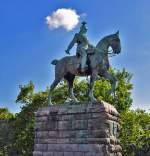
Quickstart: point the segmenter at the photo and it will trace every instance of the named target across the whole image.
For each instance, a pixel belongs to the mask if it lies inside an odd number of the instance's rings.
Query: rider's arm
[[[78,35],[76,33],[73,39],[68,46],[67,50],[65,50],[69,53],[70,50],[74,45],[77,41],[77,37]]]

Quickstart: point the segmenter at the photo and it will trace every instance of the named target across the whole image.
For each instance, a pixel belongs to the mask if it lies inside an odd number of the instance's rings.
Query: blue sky
[[[91,43],[95,44],[104,36],[113,33],[119,29],[122,46],[122,53],[119,55],[110,59],[111,65],[117,69],[127,68],[126,69],[133,74],[132,84],[134,84],[133,95],[133,108],[139,107],[148,110],[150,107],[150,43],[150,2],[147,0],[128,0],[124,1],[114,0],[96,0],[92,1],[88,0],[81,1],[81,0],[15,0],[1,0],[0,3],[0,107],[6,106],[13,112],[19,111],[19,105],[14,102],[19,91],[18,84],[25,84],[32,80],[36,87],[36,91],[43,90],[51,83],[54,77],[54,67],[50,63],[52,59],[64,57],[65,53],[64,50],[65,50],[73,36],[79,29],[79,24],[76,28],[69,32],[62,28],[51,30],[48,27],[45,20],[46,16],[50,15],[59,8],[70,8],[76,10],[78,15],[85,14],[87,15],[79,20],[86,20],[88,24],[88,37]],[[75,52],[71,51],[72,55]]]

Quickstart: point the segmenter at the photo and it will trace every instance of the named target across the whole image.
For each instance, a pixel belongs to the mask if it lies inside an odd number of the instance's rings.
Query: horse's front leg
[[[111,89],[109,90],[108,91],[109,94],[115,93],[115,90],[117,85],[117,81],[116,77],[111,74],[107,72],[105,72],[104,75],[104,77],[110,81],[111,85]]]
[[[90,84],[89,93],[89,97],[91,102],[97,102],[97,101],[93,94],[94,86],[94,84],[98,76],[97,74],[92,74],[90,78]]]

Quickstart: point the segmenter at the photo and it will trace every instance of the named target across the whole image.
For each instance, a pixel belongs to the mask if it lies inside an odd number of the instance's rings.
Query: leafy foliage
[[[121,72],[117,71],[116,74],[115,74],[118,80],[118,86],[116,90],[116,95],[113,101],[112,100],[112,104],[113,102],[116,108],[119,112],[123,112],[129,109],[132,103],[131,92],[132,88],[133,90],[133,86],[130,82],[130,81],[132,77],[133,76],[124,69]]]
[[[11,130],[10,121],[13,120],[14,116],[13,114],[9,112],[7,108],[0,108],[0,156],[4,156],[8,154],[8,149],[10,148],[11,144],[11,138],[12,140],[11,135],[12,137],[11,133]]]
[[[46,103],[47,95],[47,91],[43,92],[34,93],[34,86],[32,82],[30,82],[30,83],[20,88],[20,92],[18,96],[16,101],[23,104],[22,109],[21,107],[21,112],[17,114],[16,115],[15,121],[13,123],[14,127],[13,138],[13,151],[17,149],[17,151],[16,152],[24,156],[32,156],[33,147],[34,143],[34,112],[37,111],[38,108],[43,107],[47,105]]]
[[[122,145],[124,150],[124,155],[127,156],[131,154],[131,146],[133,143],[136,148],[136,151],[141,150],[147,143],[145,139],[150,139],[150,114],[149,114],[142,110],[138,109],[134,111],[130,111],[122,112],[121,115],[121,132],[120,136]],[[149,146],[150,148],[150,143]]]
[[[9,112],[8,108],[0,108],[0,117],[1,121],[3,119],[8,119],[13,118],[14,115],[13,114]]]
[[[25,85],[21,85],[19,86],[20,90],[20,92],[17,97],[16,102],[25,103],[26,104],[31,102],[32,101],[32,97],[34,89],[34,83],[33,85],[32,81],[30,81],[29,84]]]

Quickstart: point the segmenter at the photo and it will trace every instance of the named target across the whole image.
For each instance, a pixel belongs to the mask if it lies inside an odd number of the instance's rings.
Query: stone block
[[[64,115],[60,115],[59,118],[60,121],[69,121],[74,119],[74,118],[73,114],[68,114],[66,115],[65,113]]]
[[[91,119],[92,115],[91,113],[86,113],[82,114],[76,113],[76,115],[75,113],[73,117],[75,121],[76,120],[84,120]]]
[[[35,151],[47,151],[48,147],[48,144],[35,144],[34,147]]]
[[[91,120],[93,118],[105,118],[105,117],[107,113],[103,112],[104,113],[94,112],[93,112],[91,116]]]
[[[99,153],[93,152],[85,152],[84,156],[106,156],[101,152],[97,152]]]
[[[88,120],[73,120],[72,123],[72,129],[75,130],[87,130],[88,124]]]
[[[110,138],[87,138],[87,142],[93,144],[107,144],[105,145],[110,144]]]
[[[74,152],[74,156],[84,156],[84,152]]]
[[[42,117],[37,117],[35,120],[35,122],[47,122],[48,118],[48,116],[40,116]]]
[[[35,127],[36,132],[37,131],[41,130],[42,124],[44,123],[40,122],[36,122],[34,127]]]
[[[39,144],[53,144],[57,143],[57,139],[55,138],[51,139],[35,139],[35,142]]]
[[[54,156],[54,152],[43,152],[43,156]]]
[[[105,103],[97,103],[93,104],[89,103],[84,103],[74,104],[74,103],[62,105],[57,106],[57,105],[39,109],[35,114],[36,118],[35,129],[35,144],[34,149],[33,156],[109,156],[115,156],[115,152],[120,156],[122,150],[118,138],[119,126],[118,119],[119,115],[115,108],[109,104]]]
[[[54,151],[55,153],[55,151],[59,152],[66,151],[67,152],[78,151],[78,144],[49,144],[48,147],[48,151]]]
[[[58,133],[58,137],[61,138],[72,138],[76,137],[76,131],[70,130],[62,130],[64,131],[59,131]]]
[[[96,129],[94,130],[98,129],[97,130],[101,129],[105,130],[104,119],[103,120],[97,119],[89,119],[88,122],[88,129],[93,129],[91,130]]]
[[[33,154],[33,156],[43,156],[43,153],[40,151],[34,151]]]
[[[35,111],[35,116],[38,117],[48,116],[49,114],[49,109],[45,108],[40,108],[36,113]]]
[[[58,134],[58,131],[48,131],[48,135],[47,138],[57,138]]]
[[[109,137],[109,133],[105,130],[103,130],[105,129],[101,130],[97,129],[99,130],[93,130],[89,131],[91,132],[89,136],[89,137],[96,138],[108,138]]]
[[[64,152],[63,156],[74,156],[74,152]]]
[[[80,144],[87,144],[88,142],[87,138],[71,138],[70,137],[69,142],[73,144],[73,143]]]
[[[65,150],[63,151],[71,151],[75,152],[78,151],[78,144],[66,144],[65,146]]]
[[[78,149],[79,151],[84,152],[92,152],[93,151],[98,152],[102,151],[102,149],[104,145],[102,144],[79,144]]]
[[[70,142],[69,138],[64,138],[60,139],[57,139],[57,143],[60,144],[65,144],[70,143]]]
[[[54,155],[52,156],[64,156],[64,153],[62,152],[54,152]]]
[[[68,121],[58,121],[58,130],[67,130],[71,129],[72,125],[72,120]]]
[[[90,136],[91,132],[92,131],[86,130],[76,130],[75,133],[75,138],[88,138]]]
[[[58,122],[56,121],[49,121],[45,126],[43,129],[46,127],[47,130],[52,131],[59,129],[58,128]]]
[[[36,132],[36,134],[37,138],[41,138],[40,139],[44,138],[48,138],[49,134],[49,131],[40,131]]]

